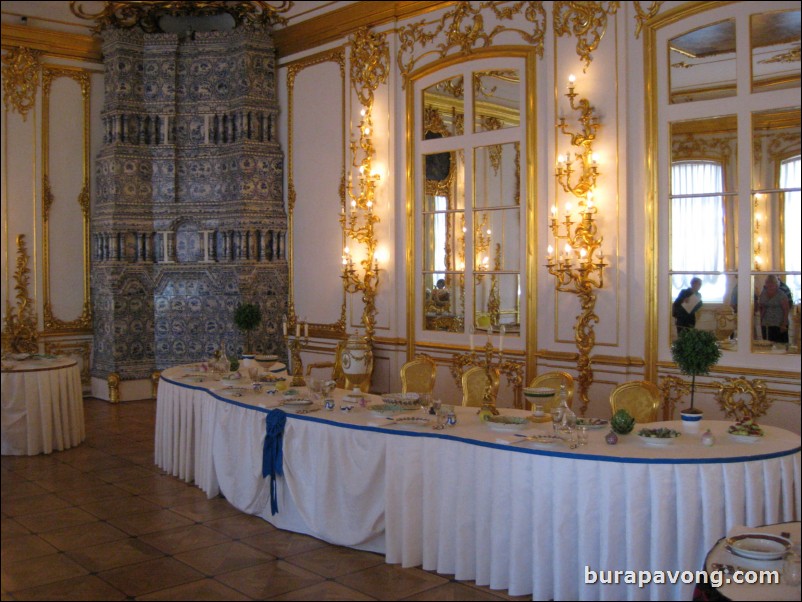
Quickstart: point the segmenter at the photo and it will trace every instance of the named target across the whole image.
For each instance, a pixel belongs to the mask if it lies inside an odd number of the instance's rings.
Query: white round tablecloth
[[[85,438],[84,413],[80,371],[75,360],[67,358],[44,358],[21,361],[3,361],[2,376],[2,455],[33,455],[63,450],[79,445]]]

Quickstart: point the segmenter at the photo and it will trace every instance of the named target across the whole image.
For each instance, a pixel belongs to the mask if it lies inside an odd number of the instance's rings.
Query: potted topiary
[[[260,308],[257,304],[247,303],[241,304],[236,307],[233,317],[234,322],[238,329],[244,332],[246,337],[246,345],[242,355],[252,354],[251,341],[251,331],[255,330],[261,323],[261,312]]]
[[[671,349],[673,359],[682,373],[691,376],[691,396],[690,407],[683,409],[681,413],[683,424],[691,430],[697,430],[703,415],[702,411],[694,407],[695,379],[697,375],[706,375],[719,360],[722,355],[715,336],[712,332],[688,328],[682,330],[677,338],[673,343]]]

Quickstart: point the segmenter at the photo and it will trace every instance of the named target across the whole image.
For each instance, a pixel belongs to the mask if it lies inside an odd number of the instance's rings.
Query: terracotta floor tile
[[[191,486],[173,477],[154,473],[150,473],[145,477],[139,479],[117,483],[117,486],[124,490],[137,495],[144,495],[179,491]]]
[[[225,499],[220,497],[212,499],[206,499],[203,493],[204,499],[198,499],[186,504],[177,505],[177,503],[170,504],[170,510],[197,522],[202,522],[236,515],[242,513]]]
[[[134,597],[162,590],[201,579],[203,575],[179,561],[167,557],[154,560],[99,573],[99,577],[117,589],[129,596]]]
[[[3,536],[2,541],[1,555],[3,563],[14,562],[51,554],[55,554],[59,551],[40,537],[36,535],[31,534],[29,535],[21,535]]]
[[[209,577],[220,575],[266,562],[275,559],[271,555],[241,543],[231,541],[210,547],[191,550],[173,556]]]
[[[195,502],[201,502],[207,500],[207,494],[198,488],[193,486],[186,486],[183,488],[179,488],[153,493],[144,493],[140,495],[141,498],[163,507],[183,506]]]
[[[127,496],[123,496],[95,501],[81,505],[80,508],[104,520],[114,517],[141,513],[146,512],[154,512],[163,508],[140,497],[129,494]]]
[[[272,600],[343,601],[360,601],[375,600],[377,599],[365,594],[349,588],[339,583],[331,581],[324,581],[324,582],[300,589],[288,592],[284,594],[270,598]]]
[[[196,524],[171,530],[141,535],[140,540],[159,549],[168,554],[172,555],[191,550],[208,547],[230,541],[227,536],[217,531],[212,530],[201,524]]]
[[[460,583],[454,582],[450,582],[443,585],[438,586],[408,597],[404,600],[439,601],[500,601],[506,599],[487,591],[485,591]]]
[[[327,578],[333,578],[360,571],[367,568],[379,565],[384,565],[384,558],[380,555],[368,552],[359,551],[344,547],[332,546],[328,546],[297,555],[286,559],[287,561]]]
[[[108,522],[114,526],[132,535],[138,535],[177,528],[191,525],[193,522],[185,518],[168,510],[159,510],[157,511],[121,516],[111,518]]]
[[[48,491],[56,493],[67,491],[71,491],[79,488],[96,487],[104,486],[105,482],[95,477],[91,476],[91,473],[81,473],[61,477],[57,479],[50,479],[46,477],[36,479],[36,483]]]
[[[213,520],[205,523],[208,527],[219,531],[235,539],[240,539],[276,529],[261,517],[243,514],[239,514],[234,516]]]
[[[2,583],[5,590],[13,594],[18,590],[22,590],[79,576],[86,575],[88,571],[64,555],[59,553],[15,562],[3,563],[2,568]]]
[[[250,600],[250,598],[241,593],[234,590],[213,579],[205,579],[170,588],[136,598],[141,601],[158,600],[162,600],[166,601],[175,600],[214,601],[224,601],[229,600],[233,601]]]
[[[283,559],[288,558],[297,554],[302,554],[320,548],[328,546],[327,543],[309,536],[276,529],[271,531],[267,531],[242,539],[241,542],[272,554],[278,558]]]
[[[118,483],[128,481],[132,481],[148,477],[153,473],[141,467],[128,464],[127,466],[97,471],[90,473],[94,476],[106,482],[113,483]]]
[[[45,489],[33,482],[21,477],[14,477],[14,473],[9,473],[9,476],[2,476],[2,493],[0,493],[4,507],[7,500],[12,500],[18,498],[44,494],[49,493]]]
[[[4,539],[6,536],[30,534],[30,530],[21,525],[13,519],[9,518],[3,518],[0,522],[0,534]]]
[[[89,575],[87,576],[77,577],[15,592],[13,595],[15,600],[45,600],[58,601],[62,600],[85,601],[102,601],[125,600],[126,596],[97,577]]]
[[[289,592],[307,587],[323,581],[322,577],[291,564],[281,561],[273,561],[268,563],[255,566],[218,576],[217,580],[255,599],[266,599]]]
[[[130,493],[112,484],[105,484],[94,487],[83,488],[61,491],[56,494],[60,497],[75,505],[80,505],[102,500],[107,500],[131,495]]]
[[[96,521],[98,519],[91,514],[79,508],[66,508],[47,512],[15,517],[16,521],[33,532],[38,533]]]
[[[383,564],[362,571],[345,575],[336,579],[340,583],[374,597],[386,600],[399,600],[449,582],[444,578],[419,569],[403,569],[398,566]]]
[[[21,497],[9,499],[3,499],[2,505],[3,511],[6,515],[13,517],[39,513],[55,510],[71,506],[69,502],[51,493],[26,497]]]
[[[128,534],[102,521],[94,522],[41,533],[40,537],[58,549],[64,551],[75,550],[116,540],[128,538]]]
[[[70,558],[93,573],[146,561],[164,556],[163,552],[135,538],[127,538],[93,546],[83,548],[66,553]]]

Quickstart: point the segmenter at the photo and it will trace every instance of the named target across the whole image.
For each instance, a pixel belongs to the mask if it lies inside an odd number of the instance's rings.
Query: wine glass
[[[563,408],[558,406],[551,409],[550,414],[551,412],[553,431],[556,435],[561,424],[563,416]]]
[[[421,393],[419,397],[420,406],[424,413],[428,413],[432,403],[432,397],[430,393]]]

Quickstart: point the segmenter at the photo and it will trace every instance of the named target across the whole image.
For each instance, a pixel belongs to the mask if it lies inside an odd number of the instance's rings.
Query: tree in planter
[[[234,312],[233,320],[238,329],[244,332],[246,337],[246,348],[245,353],[252,353],[251,342],[251,331],[255,330],[260,325],[262,317],[260,308],[257,304],[245,303],[237,306]]]
[[[673,359],[682,373],[692,377],[691,390],[691,407],[683,411],[687,413],[700,414],[700,410],[694,408],[695,381],[696,375],[706,375],[719,360],[722,355],[715,336],[712,332],[688,328],[681,331],[678,337],[673,343],[671,349]]]

